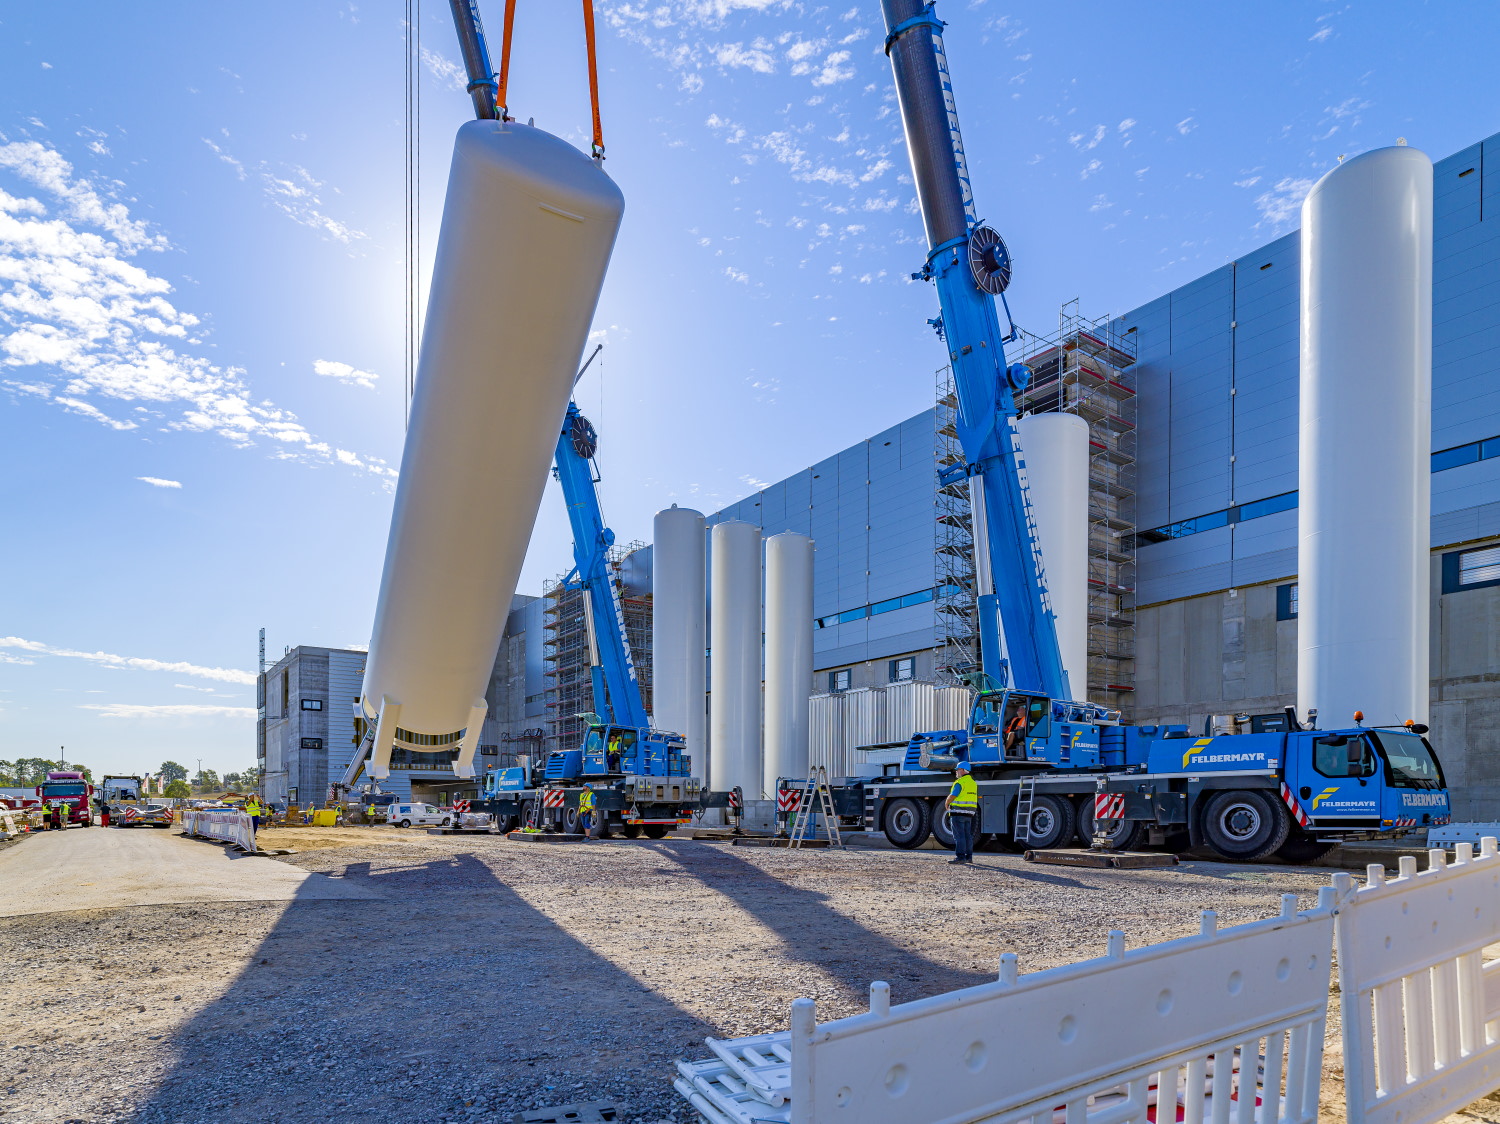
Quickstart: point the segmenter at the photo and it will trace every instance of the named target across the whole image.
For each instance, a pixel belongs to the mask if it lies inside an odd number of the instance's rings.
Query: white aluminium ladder
[[[825,767],[820,765],[811,770],[801,792],[796,811],[796,818],[791,837],[790,848],[799,848],[809,837],[812,815],[815,811],[822,815],[830,847],[842,848],[843,844],[834,807]]]
[[[1028,844],[1030,840],[1030,831],[1035,793],[1035,775],[1021,778],[1014,813],[1014,823],[1012,837],[1017,844]]]

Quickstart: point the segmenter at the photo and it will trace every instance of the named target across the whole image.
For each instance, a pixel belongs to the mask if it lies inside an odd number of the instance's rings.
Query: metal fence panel
[[[1485,837],[1477,859],[1470,843],[1459,843],[1451,866],[1442,848],[1429,851],[1429,869],[1418,874],[1414,856],[1402,856],[1398,878],[1387,881],[1383,867],[1371,865],[1365,887],[1357,889],[1348,873],[1333,876],[1342,898],[1336,933],[1343,1015],[1343,1051],[1349,1124],[1421,1124],[1437,1121],[1500,1086],[1500,960],[1484,961],[1484,947],[1500,941],[1500,859],[1494,837]]]

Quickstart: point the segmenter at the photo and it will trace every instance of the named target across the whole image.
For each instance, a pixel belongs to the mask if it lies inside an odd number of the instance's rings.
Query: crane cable
[[[600,107],[595,26],[593,0],[582,0],[592,120],[592,156],[602,161],[605,152]],[[502,120],[515,120],[508,114],[508,91],[509,65],[516,0],[506,0],[501,40],[500,66],[496,98],[498,114]]]

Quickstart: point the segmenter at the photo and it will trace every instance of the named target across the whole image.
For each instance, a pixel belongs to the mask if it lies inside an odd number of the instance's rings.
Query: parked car
[[[403,828],[419,825],[433,825],[447,827],[450,823],[450,813],[446,810],[426,803],[402,803],[390,805],[386,810],[387,822]]]

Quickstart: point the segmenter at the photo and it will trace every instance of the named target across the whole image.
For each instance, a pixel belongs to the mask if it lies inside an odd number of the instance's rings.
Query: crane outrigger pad
[[[512,831],[504,835],[508,840],[518,842],[547,843],[565,843],[580,842],[586,840],[588,836],[581,834]]]
[[[1179,864],[1178,857],[1173,854],[1154,852],[1119,852],[1099,850],[1080,851],[1028,850],[1024,854],[1025,861],[1053,865],[1113,869],[1137,869],[1175,866]]]
[[[730,839],[731,845],[744,846],[790,847],[794,840],[789,838],[766,836],[741,836]],[[825,838],[812,838],[797,841],[799,849],[804,848],[825,848],[830,846],[830,841]]]

